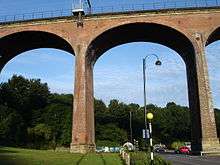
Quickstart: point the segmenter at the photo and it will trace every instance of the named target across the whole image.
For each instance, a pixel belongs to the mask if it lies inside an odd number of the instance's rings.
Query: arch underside
[[[206,42],[206,46],[207,46],[216,41],[220,40],[220,27],[219,27],[213,31],[208,38],[208,40]]]
[[[105,32],[100,35],[94,40],[91,43],[88,50],[87,55],[90,60],[94,63],[103,53],[112,48],[119,45],[132,42],[151,42],[161,44],[170,48],[174,50],[182,57],[185,62],[185,63],[189,62],[194,59],[194,54],[195,52],[192,44],[188,38],[186,36],[174,29],[166,26],[152,23],[131,23],[133,24],[128,24],[119,26],[109,30]],[[146,49],[146,53],[147,55],[147,51]],[[163,52],[160,53],[163,54]]]
[[[0,38],[0,53],[1,57],[0,64],[0,71],[9,60],[22,53],[31,50],[41,48],[53,48],[63,50],[68,52],[74,55],[74,51],[71,45],[65,40],[59,36],[56,35],[51,33],[40,31],[24,31],[22,32],[14,33],[6,36],[2,38]]]

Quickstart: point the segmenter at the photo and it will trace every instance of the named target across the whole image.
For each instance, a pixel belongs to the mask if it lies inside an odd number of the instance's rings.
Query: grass
[[[82,155],[84,154],[73,154],[65,152],[57,152],[42,150],[34,150],[17,148],[1,147],[0,150],[0,165],[122,165],[122,162],[118,154],[107,153],[97,154],[93,153]]]
[[[151,164],[150,159],[150,153],[142,152],[132,152],[130,153],[131,157],[131,165],[141,165],[146,164],[144,165],[149,165]],[[171,163],[165,160],[159,156],[155,155],[154,158],[154,165],[171,165]]]

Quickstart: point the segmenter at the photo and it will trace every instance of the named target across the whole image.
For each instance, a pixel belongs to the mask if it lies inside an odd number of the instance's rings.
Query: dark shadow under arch
[[[41,31],[21,31],[23,32],[19,32],[8,35],[4,37],[0,38],[0,56],[1,54],[0,63],[0,71],[1,71],[5,64],[10,60],[16,56],[22,53],[33,49],[44,48],[53,48],[63,50],[68,52],[74,55],[74,51],[72,47],[66,40],[59,36],[55,34]]]
[[[190,41],[185,35],[178,31],[170,27],[158,24],[152,23],[130,23],[132,24],[127,24],[118,26],[108,30],[99,35],[98,37],[93,40],[89,46],[88,50],[87,55],[92,62],[95,63],[95,62],[103,53],[112,48],[119,45],[132,42],[151,42],[161,44],[170,48],[176,51],[183,59],[186,62],[194,59],[194,55],[195,53],[193,45]]]
[[[207,46],[216,41],[220,40],[220,27],[219,27],[213,31],[209,36],[206,42],[206,46]]]

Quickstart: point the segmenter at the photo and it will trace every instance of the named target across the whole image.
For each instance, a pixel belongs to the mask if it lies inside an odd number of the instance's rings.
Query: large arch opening
[[[123,44],[110,49],[104,53],[96,63],[94,67],[94,76],[95,84],[94,82],[95,95],[97,98],[102,99],[107,103],[113,98],[118,99],[126,103],[138,103],[139,105],[143,105],[143,66],[142,61],[144,57],[149,55],[146,61],[147,90],[148,96],[148,102],[160,106],[165,106],[169,101],[176,100],[178,104],[188,106],[188,94],[186,93],[187,89],[186,78],[186,71],[185,64],[181,57],[174,51],[165,46],[158,44],[147,42],[133,42],[131,43]],[[175,95],[170,95],[165,99],[166,92],[170,93],[175,92],[183,93],[183,95],[177,99]],[[151,54],[156,54],[159,58],[162,63],[162,66],[156,66],[155,63],[156,58]],[[172,78],[173,73],[178,81]],[[116,91],[119,87],[122,91]],[[159,93],[161,88],[162,92],[163,93]],[[139,85],[132,86],[137,83]],[[124,96],[120,95],[122,92]],[[155,97],[159,95],[159,98]],[[173,87],[176,85],[174,89]]]
[[[94,65],[100,56],[101,56],[107,51],[114,47],[124,44],[135,42],[150,42],[163,45],[173,50],[179,54],[182,58],[186,65],[187,74],[188,94],[189,100],[189,105],[191,112],[191,120],[193,121],[192,126],[192,140],[193,150],[201,150],[201,143],[200,141],[202,136],[201,133],[202,132],[201,127],[200,117],[199,116],[200,112],[198,96],[197,75],[196,71],[195,58],[195,53],[194,48],[190,40],[184,35],[180,32],[170,27],[158,24],[150,23],[134,23],[130,24],[127,24],[112,28],[112,29],[108,30],[101,34],[96,38],[92,41],[87,52],[87,56],[90,62]]]
[[[40,49],[35,49],[24,52],[16,56],[6,63],[2,69],[0,76],[0,82],[6,82],[14,75],[21,75],[28,79],[36,79],[40,78],[42,82],[47,83],[49,87],[51,92],[56,93],[72,93],[74,85],[69,85],[75,81],[73,81],[74,75],[75,57],[71,54],[65,51],[57,49],[51,48],[38,48]]]
[[[210,35],[206,43],[206,56],[208,67],[209,78],[210,82],[210,86],[212,93],[214,110],[215,114],[216,123],[217,127],[217,132],[219,138],[220,136],[220,97],[219,92],[220,94],[220,88],[219,84],[220,76],[219,78],[220,72],[220,66],[219,68],[220,59],[219,54],[218,56],[220,49],[220,27],[217,27]]]
[[[53,48],[63,50],[70,53],[74,55],[74,51],[71,45],[66,40],[59,36],[55,34],[50,33],[41,31],[21,31],[23,32],[19,32],[8,35],[4,37],[0,38],[0,53],[1,57],[0,64],[0,71],[6,63],[17,55],[27,51],[30,50],[41,48]]]
[[[9,125],[7,130],[9,130],[6,141],[1,133],[0,140],[1,145],[12,146],[27,146],[40,149],[44,146],[51,148],[51,143],[57,144],[61,142],[59,138],[62,138],[62,145],[69,146],[71,138],[73,99],[74,73],[74,51],[70,43],[61,37],[51,33],[35,31],[26,31],[12,34],[2,38],[0,38],[0,53],[1,51],[0,66],[1,71],[0,80],[0,90],[5,92],[0,94],[1,123],[7,121]],[[41,135],[37,134],[36,129],[41,130],[48,130]],[[45,138],[46,134],[49,138]]]
[[[143,80],[143,71],[142,60],[147,54],[149,57],[146,61],[146,68],[147,84],[146,88],[147,94],[147,110],[153,110],[155,117],[153,124],[154,132],[153,130],[154,144],[164,144],[169,147],[175,141],[182,141],[187,142],[191,140],[190,133],[190,120],[188,106],[187,84],[185,63],[176,52],[166,47],[159,44],[144,42],[134,42],[132,43],[124,44],[110,49],[101,56],[94,66],[94,93],[96,100],[95,99],[96,133],[96,145],[98,146],[107,141],[110,141],[116,143],[115,145],[122,145],[127,140],[133,142],[132,138],[138,140],[140,148],[144,148],[146,142],[142,139],[142,131],[144,128],[144,119]],[[156,54],[162,62],[162,66],[155,66],[155,57],[149,55]],[[112,132],[113,136],[106,136],[107,130]],[[131,126],[133,131],[130,130],[130,114],[131,116]],[[118,130],[114,134],[114,130]],[[167,129],[169,124],[170,128]],[[171,128],[175,126],[175,129]]]

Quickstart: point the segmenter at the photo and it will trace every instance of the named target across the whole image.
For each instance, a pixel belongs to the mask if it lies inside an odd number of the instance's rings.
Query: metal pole
[[[91,5],[90,0],[87,0],[88,5],[91,12]]]
[[[149,128],[150,142],[150,151],[151,165],[155,164],[154,163],[154,157],[153,148],[153,144],[152,131],[152,127],[151,120],[149,120]]]
[[[146,111],[147,113],[146,104],[146,76],[145,72],[146,68],[146,58],[149,56],[146,56],[143,60],[143,73],[144,89],[144,116],[145,120],[144,118],[145,126],[145,131],[146,145],[147,143],[147,126],[149,126],[149,130],[150,150],[151,165],[155,164],[154,163],[154,158],[153,147],[152,130],[151,119],[153,119],[153,115],[152,113],[148,113],[147,115]],[[156,60],[155,65],[160,65],[162,64],[160,60],[159,61],[159,57],[155,54],[150,54],[156,57],[157,58],[157,62]],[[147,117],[149,121],[149,125],[147,123]]]
[[[145,72],[146,66],[146,60],[144,57],[143,62],[143,74],[144,88],[144,117],[145,131],[145,140],[146,142],[145,147],[147,147],[147,125],[146,112],[147,112],[146,107],[146,76]]]
[[[133,142],[132,139],[133,139],[132,134],[132,112],[130,110],[130,142],[132,143]]]
[[[82,0],[79,0],[80,9],[82,9]]]

